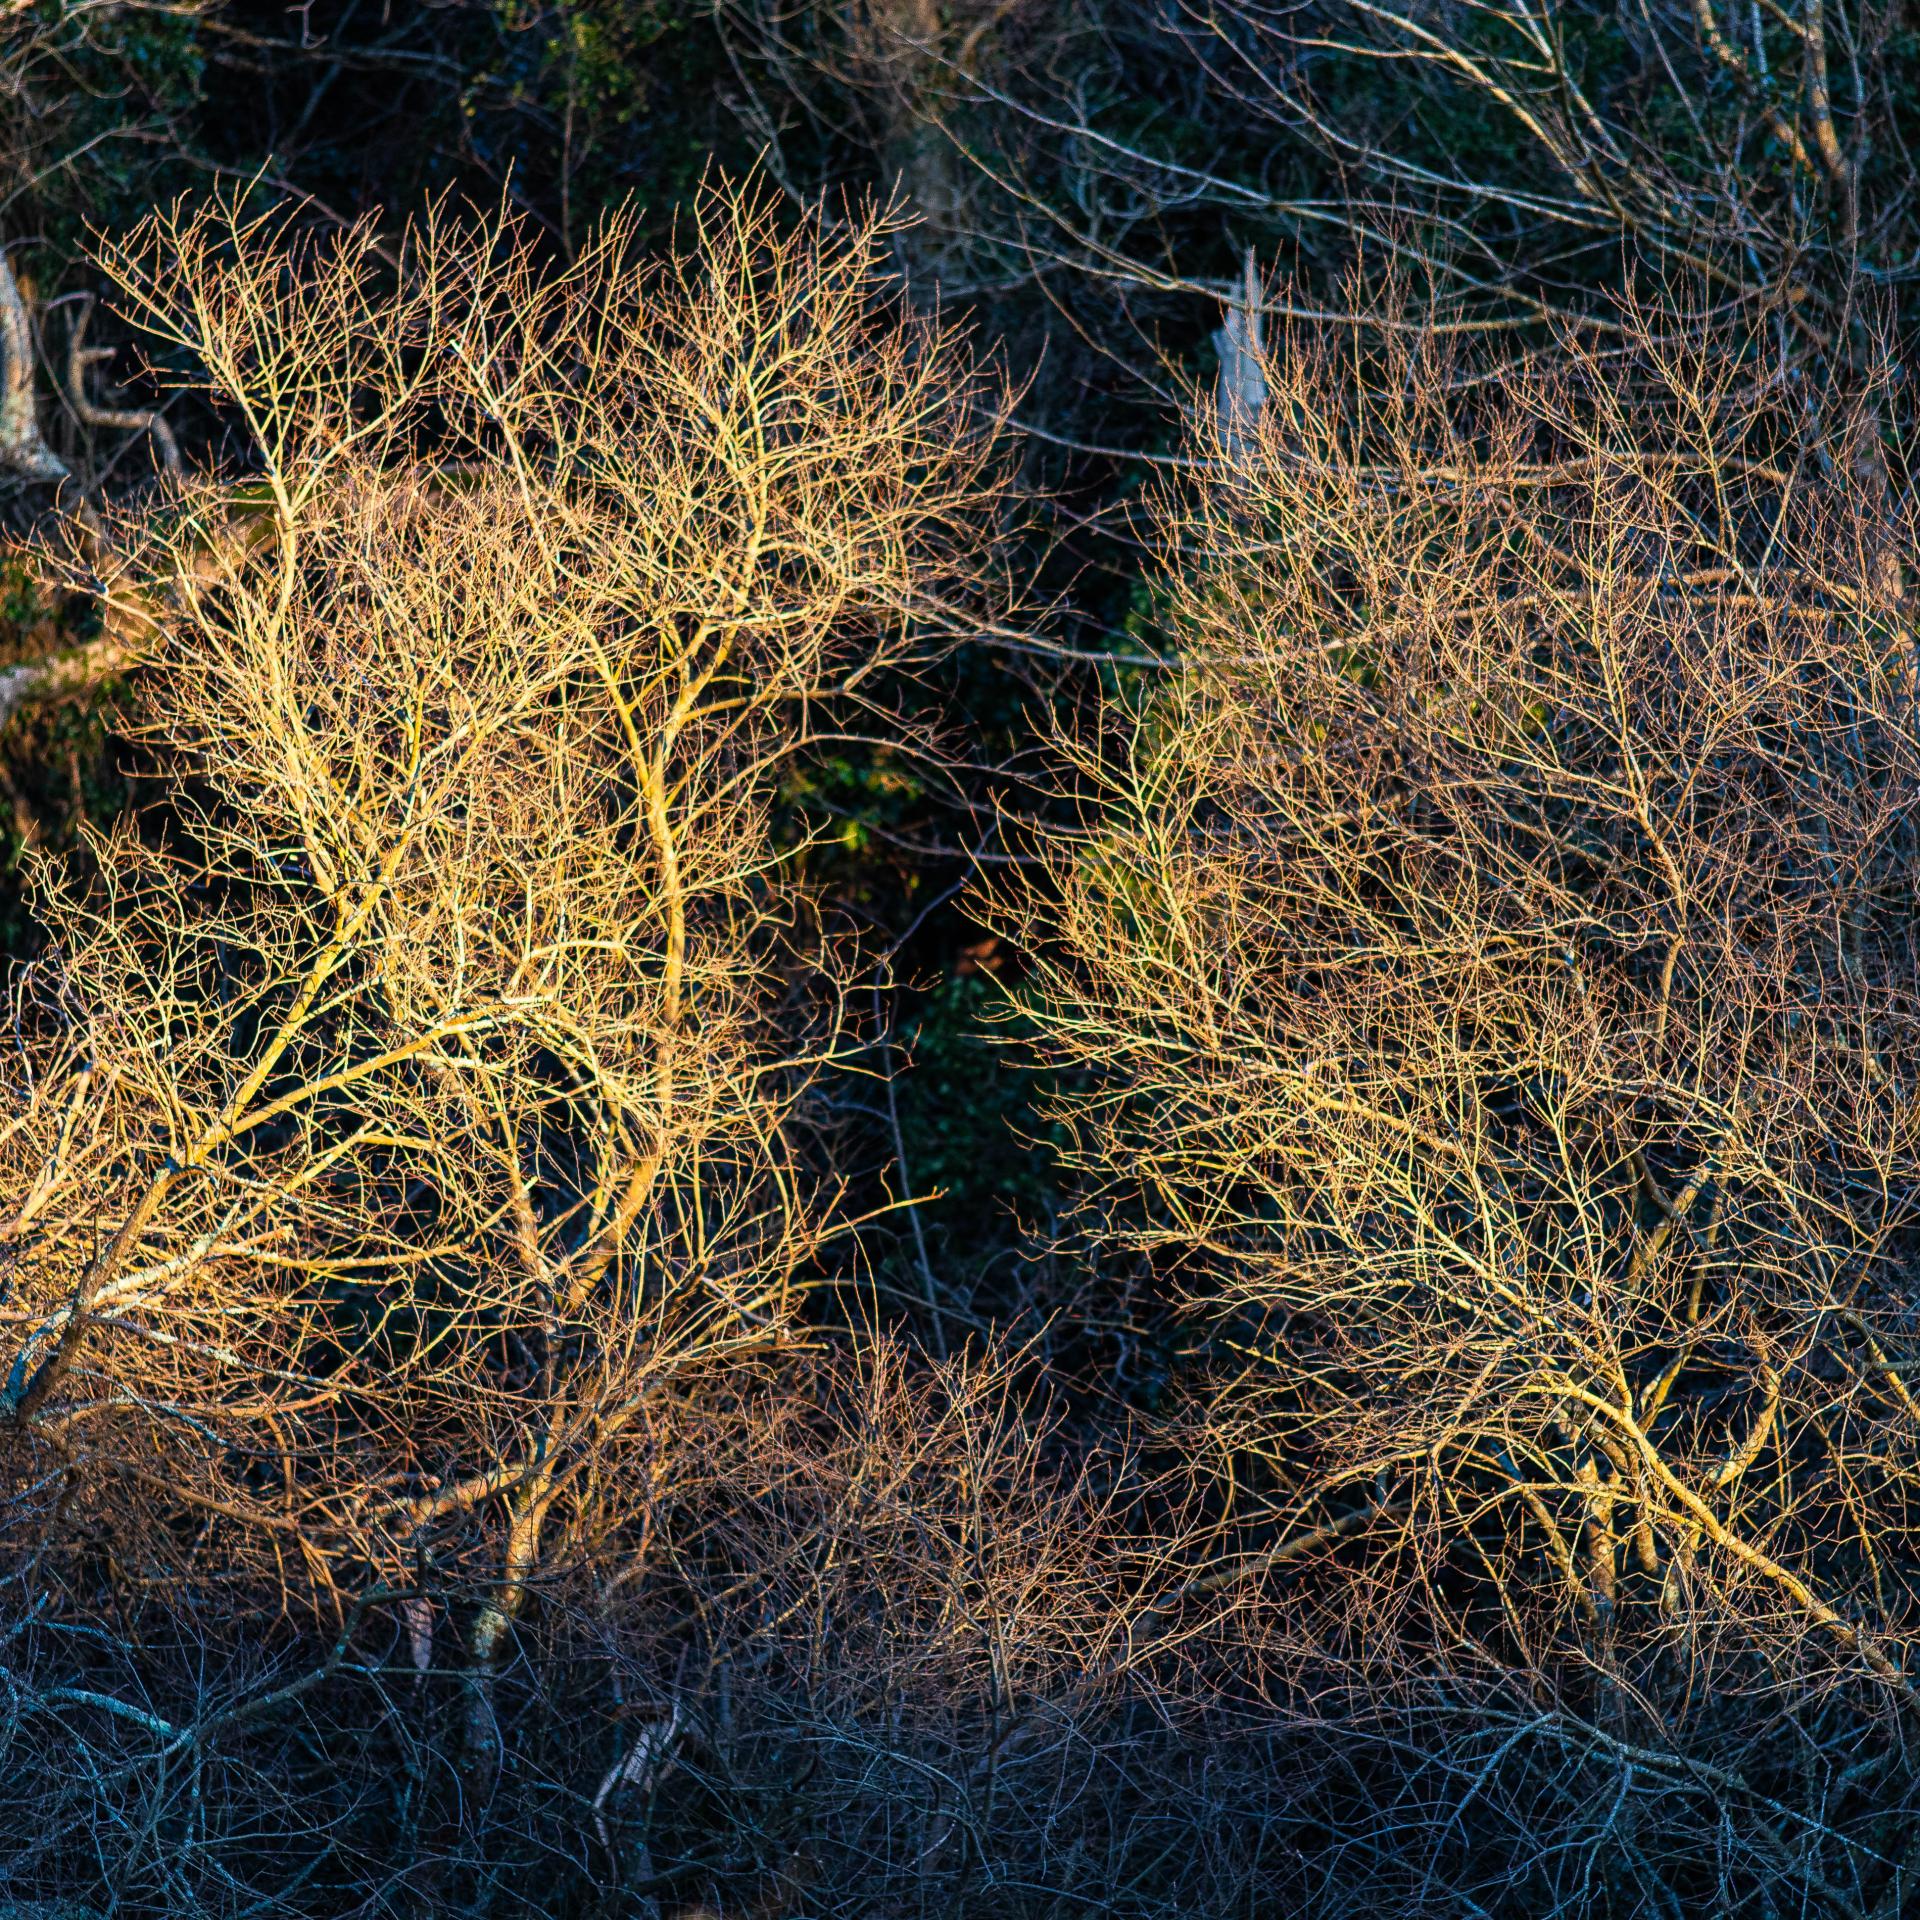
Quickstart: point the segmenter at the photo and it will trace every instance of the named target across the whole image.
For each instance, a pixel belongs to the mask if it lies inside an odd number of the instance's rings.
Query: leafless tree
[[[382,1620],[404,1630],[412,1663],[459,1679],[458,1763],[482,1805],[510,1761],[495,1678],[535,1595],[575,1608],[633,1578],[662,1478],[660,1410],[784,1351],[813,1265],[850,1224],[795,1133],[796,1103],[839,1054],[850,952],[825,931],[767,811],[782,764],[816,744],[893,726],[881,688],[992,582],[997,478],[991,388],[949,335],[874,309],[875,219],[782,236],[765,204],[716,191],[691,216],[686,251],[650,268],[615,219],[565,272],[545,273],[513,223],[428,215],[391,272],[367,224],[319,244],[225,204],[161,214],[103,259],[134,322],[190,354],[251,448],[251,470],[205,476],[112,516],[108,592],[150,663],[141,735],[176,778],[164,805],[92,840],[90,862],[39,876],[54,948],[18,985],[5,1134],[4,1416],[15,1536],[69,1620],[87,1619],[91,1555],[153,1592],[222,1592],[221,1632],[305,1616],[348,1659]],[[196,1744],[162,1715],[169,1751]]]
[[[1085,1189],[1090,1243],[1152,1264],[1208,1331],[1229,1526],[1210,1582],[1269,1609],[1277,1657],[1383,1755],[1370,1818],[1405,1820],[1382,1853],[1481,1909],[1685,1912],[1704,1902],[1891,1915],[1912,1898],[1914,1556],[1916,1160],[1915,669],[1909,512],[1883,485],[1873,396],[1808,440],[1794,385],[1754,338],[1701,329],[1682,347],[1667,316],[1636,328],[1634,365],[1565,340],[1560,370],[1489,396],[1436,334],[1360,346],[1296,331],[1274,348],[1258,433],[1202,442],[1192,485],[1165,494],[1157,527],[1175,672],[1074,750],[1090,796],[1086,838],[1056,847],[1049,889],[1008,910],[1043,958],[1028,995]]]
[[[1551,352],[1556,327],[1578,326],[1596,347],[1620,339],[1616,300],[1680,301],[1769,338],[1776,355],[1810,370],[1810,396],[1865,381],[1885,310],[1911,306],[1914,204],[1906,115],[1908,42],[1897,7],[1816,0],[1739,7],[1716,0],[1632,7],[1594,0],[1480,6],[1328,0],[1277,8],[1246,0],[973,8],[935,23],[908,9],[736,0],[727,17],[759,84],[754,125],[778,148],[791,121],[810,118],[865,144],[927,222],[920,248],[945,284],[1029,329],[1044,315],[1049,378],[1031,394],[1032,422],[1088,450],[1149,435],[1163,411],[1124,423],[1129,389],[1165,399],[1162,364],[1204,351],[1196,312],[1239,297],[1247,247],[1275,274],[1262,291],[1266,318],[1370,329],[1447,327],[1501,342],[1514,365]],[[1081,417],[1067,365],[1122,367],[1095,420]],[[1357,258],[1382,269],[1357,289],[1347,277]]]

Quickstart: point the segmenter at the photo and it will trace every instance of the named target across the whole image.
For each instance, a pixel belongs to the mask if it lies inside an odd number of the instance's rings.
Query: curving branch
[[[4,727],[21,708],[44,705],[88,694],[131,667],[136,653],[125,635],[112,631],[94,640],[0,670],[0,727]]]
[[[89,397],[89,373],[93,368],[114,358],[114,348],[86,346],[86,337],[94,306],[93,296],[84,296],[69,339],[67,362],[67,384],[74,413],[85,425],[151,435],[159,461],[170,477],[178,481],[184,472],[176,435],[159,409],[115,407],[98,404]]]

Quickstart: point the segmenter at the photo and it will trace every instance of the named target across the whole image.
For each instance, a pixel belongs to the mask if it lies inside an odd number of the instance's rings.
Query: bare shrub
[[[1096,1245],[1145,1262],[1203,1326],[1238,1532],[1206,1579],[1267,1611],[1269,1649],[1377,1769],[1349,1802],[1363,1830],[1328,1858],[1408,1909],[1663,1912],[1759,1902],[1893,1914],[1912,1888],[1913,1505],[1920,1478],[1915,1301],[1920,841],[1909,513],[1888,491],[1876,396],[1816,432],[1751,340],[1639,328],[1633,355],[1564,348],[1557,371],[1492,392],[1432,337],[1338,349],[1295,335],[1271,359],[1261,421],[1161,504],[1162,592],[1178,670],[1076,754],[1090,794],[1087,838],[1051,852],[1052,893],[1009,910],[1043,954],[1030,992]]]
[[[1169,1619],[1182,1568],[1165,1543],[1184,1515],[1131,1447],[1086,1445],[1084,1426],[1036,1379],[1035,1354],[990,1349],[935,1363],[884,1340],[795,1369],[705,1429],[711,1484],[688,1483],[660,1525],[647,1612],[685,1623],[673,1670],[677,1697],[642,1723],[675,1734],[665,1778],[652,1776],[653,1749],[634,1736],[654,1792],[609,1803],[645,1841],[654,1873],[730,1912],[759,1897],[770,1912],[852,1916],[926,1911],[1008,1916],[1060,1911],[1169,1916],[1232,1910],[1267,1897],[1264,1877],[1307,1768],[1279,1723],[1222,1710]],[[725,1871],[715,1871],[710,1837],[717,1827],[733,1836]]]
[[[177,1619],[196,1591],[221,1593],[211,1638],[338,1649],[302,1687],[356,1673],[379,1722],[418,1674],[451,1675],[461,1705],[440,1739],[470,1831],[517,1762],[499,1677],[529,1607],[587,1608],[643,1548],[663,1480],[658,1408],[749,1371],[789,1345],[806,1279],[847,1221],[807,1157],[795,1106],[839,1051],[851,954],[825,930],[770,825],[769,796],[790,755],[891,721],[881,689],[991,574],[997,480],[988,389],[952,338],[874,309],[877,221],[783,233],[766,205],[719,192],[700,201],[683,255],[650,269],[617,219],[563,272],[545,272],[513,224],[427,217],[390,273],[368,225],[321,244],[223,205],[161,215],[104,257],[131,320],[197,359],[249,465],[182,486],[115,528],[113,599],[149,623],[144,740],[176,774],[163,803],[92,845],[91,865],[39,876],[54,946],[17,992],[0,1179],[6,1248],[4,1415],[14,1539],[72,1620],[99,1619],[99,1586]],[[568,1753],[576,1835],[606,1757],[589,1739]],[[342,1771],[377,1783],[377,1746]]]

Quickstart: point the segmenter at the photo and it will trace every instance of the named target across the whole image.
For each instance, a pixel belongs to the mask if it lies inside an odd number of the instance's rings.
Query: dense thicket
[[[1899,7],[1081,0],[855,5],[36,3],[0,11],[0,473],[9,528],[0,767],[11,824],[0,1180],[0,1915],[1672,1915],[1905,1914],[1920,1895],[1915,1639],[1920,1593],[1920,692],[1910,440],[1919,38]]]

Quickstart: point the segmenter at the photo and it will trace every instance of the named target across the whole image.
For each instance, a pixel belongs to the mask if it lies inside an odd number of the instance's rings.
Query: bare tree
[[[824,932],[768,819],[773,782],[792,754],[890,721],[881,688],[991,576],[995,406],[958,345],[935,327],[874,312],[875,220],[782,236],[766,206],[718,191],[699,202],[684,255],[648,268],[617,219],[563,272],[546,274],[513,224],[428,216],[391,275],[366,224],[323,244],[224,204],[162,214],[104,257],[132,319],[191,354],[251,448],[252,471],[201,478],[116,522],[111,600],[146,625],[143,739],[178,776],[166,805],[93,842],[91,867],[40,875],[54,951],[20,983],[5,1154],[8,1356],[1,1393],[16,1500],[53,1475],[66,1492],[37,1535],[49,1579],[87,1542],[181,1589],[223,1586],[226,1630],[302,1608],[350,1640],[356,1620],[400,1618],[418,1663],[461,1676],[460,1762],[482,1803],[506,1762],[494,1676],[535,1593],[590,1593],[643,1547],[661,1404],[736,1376],[789,1343],[810,1264],[848,1224],[802,1152],[795,1103],[838,1052],[848,953]]]
[[[1208,1580],[1270,1607],[1277,1641],[1382,1755],[1374,1802],[1419,1808],[1388,1854],[1484,1908],[1682,1912],[1703,1898],[1893,1915],[1911,1898],[1915,1476],[1917,949],[1909,900],[1920,855],[1909,517],[1881,485],[1873,398],[1807,442],[1794,390],[1750,339],[1704,331],[1679,348],[1639,328],[1634,367],[1567,342],[1563,370],[1488,399],[1434,335],[1358,350],[1295,333],[1271,355],[1260,423],[1204,445],[1192,487],[1165,495],[1158,528],[1177,671],[1076,755],[1091,796],[1087,839],[1053,851],[1050,888],[1015,917],[1043,957],[1029,993],[1097,1246],[1149,1262],[1204,1323],[1237,1529]]]
[[[1574,324],[1597,346],[1619,339],[1618,298],[1656,302],[1671,295],[1770,338],[1774,352],[1830,381],[1865,379],[1885,310],[1911,307],[1915,213],[1905,100],[1914,84],[1898,8],[1850,0],[1740,6],[1709,0],[1630,6],[1587,0],[1481,6],[1325,0],[1278,8],[1240,0],[972,9],[935,24],[913,11],[735,0],[733,36],[789,111],[863,140],[925,218],[949,287],[988,302],[1009,331],[1045,331],[1049,380],[1031,394],[1034,423],[1087,452],[1152,443],[1163,408],[1126,420],[1130,392],[1166,398],[1165,364],[1205,352],[1196,312],[1239,298],[1245,248],[1285,270],[1262,294],[1265,316],[1368,330],[1443,326],[1500,341],[1521,366]],[[1075,407],[1074,362],[1122,369],[1117,383],[1096,372],[1097,409]],[[777,144],[784,122],[763,101],[754,125]],[[1346,275],[1362,257],[1384,272],[1356,292]]]

